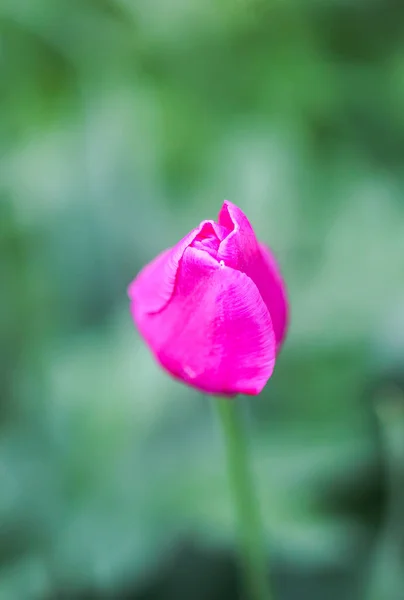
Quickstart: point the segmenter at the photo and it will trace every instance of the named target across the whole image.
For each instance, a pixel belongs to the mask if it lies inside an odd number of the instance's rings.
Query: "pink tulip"
[[[129,287],[128,293],[131,301],[131,312],[138,329],[158,361],[171,375],[200,390],[216,395],[259,394],[272,374],[277,354],[285,337],[288,319],[288,307],[285,286],[271,251],[257,240],[251,224],[241,210],[229,201],[225,201],[219,214],[218,222],[204,221],[173,247],[163,252],[142,270]]]

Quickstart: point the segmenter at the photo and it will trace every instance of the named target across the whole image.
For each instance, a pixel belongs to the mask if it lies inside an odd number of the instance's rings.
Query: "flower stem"
[[[247,444],[236,401],[224,398],[217,398],[215,402],[220,420],[226,449],[228,474],[233,493],[238,522],[240,546],[247,596],[248,600],[271,600],[267,569],[267,563],[263,538],[263,529],[260,517],[258,503],[249,466]]]

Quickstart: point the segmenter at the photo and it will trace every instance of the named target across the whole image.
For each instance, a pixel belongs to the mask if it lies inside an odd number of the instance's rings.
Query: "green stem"
[[[234,497],[238,520],[240,542],[246,590],[248,594],[248,600],[271,600],[267,570],[267,562],[263,540],[263,527],[261,522],[256,494],[249,466],[247,445],[241,420],[237,411],[238,407],[233,399],[217,398],[215,401],[220,419],[226,448],[228,474]]]

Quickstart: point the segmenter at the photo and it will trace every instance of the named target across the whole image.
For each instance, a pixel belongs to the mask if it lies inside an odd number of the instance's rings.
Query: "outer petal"
[[[155,314],[145,314],[136,302],[132,302],[131,309],[135,321],[159,362],[176,377],[199,389],[210,393],[231,395],[239,393],[258,394],[271,376],[275,361],[275,337],[269,312],[254,282],[245,274],[228,267],[222,267],[207,253],[195,248],[188,248],[185,252],[178,272],[176,285],[171,300],[163,310]]]
[[[266,303],[272,318],[273,325],[277,342],[277,349],[279,349],[285,337],[288,325],[289,315],[289,309],[286,286],[275,258],[270,249],[260,242],[259,244],[261,252],[266,268],[266,273],[262,272],[263,282],[258,286],[266,291],[264,293],[266,299]]]
[[[225,200],[219,215],[218,220],[219,224],[225,227],[229,231],[229,235],[221,242],[218,253],[218,259],[223,261],[228,265],[235,269],[245,272],[254,261],[259,257],[260,253],[257,240],[253,229],[247,217],[237,206],[226,200]]]
[[[203,221],[199,226],[193,230],[173,247],[164,251],[160,254],[150,263],[144,267],[136,278],[130,285],[128,289],[128,294],[131,299],[139,304],[149,313],[154,313],[162,310],[169,301],[173,293],[179,264],[186,248],[192,244],[196,238],[203,237],[205,231],[208,235],[211,231],[222,238],[223,236],[223,228],[211,221]]]
[[[243,212],[236,206],[228,201],[225,201],[219,215],[219,223],[232,232],[221,242],[218,253],[218,259],[223,260],[225,264],[241,271],[248,275],[255,283],[271,315],[276,339],[277,351],[280,347],[286,333],[287,323],[287,303],[286,290],[274,257],[266,247],[258,242],[251,224]]]

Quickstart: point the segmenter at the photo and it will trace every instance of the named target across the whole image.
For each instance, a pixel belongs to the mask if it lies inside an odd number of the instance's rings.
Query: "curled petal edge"
[[[150,263],[145,266],[134,280],[129,286],[128,291],[128,295],[131,301],[136,302],[145,307],[148,313],[152,314],[161,311],[168,303],[174,291],[178,268],[181,260],[185,251],[205,228],[211,229],[215,232],[219,239],[223,237],[222,227],[213,221],[209,220],[204,220],[198,227],[193,230],[173,247],[162,252]]]

